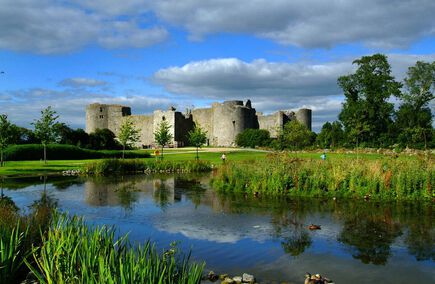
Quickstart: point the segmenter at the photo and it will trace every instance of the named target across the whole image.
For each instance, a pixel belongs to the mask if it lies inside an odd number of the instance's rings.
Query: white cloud
[[[297,0],[293,1],[283,0],[212,0],[208,1],[196,0],[179,1],[175,0],[163,0],[155,2],[154,10],[159,17],[171,23],[185,27],[191,34],[192,39],[199,39],[206,35],[221,32],[254,34],[260,37],[268,38],[280,43],[311,48],[319,47],[327,48],[344,43],[363,43],[368,46],[386,48],[403,47],[424,36],[433,36],[435,32],[433,17],[435,10],[435,2],[430,0],[397,1],[384,1],[378,0],[356,1]]]
[[[66,1],[42,0],[38,1],[16,0],[0,0],[0,49],[6,49],[18,51],[26,51],[43,54],[56,54],[74,51],[90,44],[97,43],[106,48],[143,47],[162,42],[167,38],[167,31],[161,27],[149,26],[145,27],[130,18],[120,20],[116,17],[100,13],[71,4]]]

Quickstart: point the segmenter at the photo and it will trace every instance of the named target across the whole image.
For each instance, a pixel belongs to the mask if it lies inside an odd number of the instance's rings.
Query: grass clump
[[[290,157],[285,154],[275,154],[268,156],[265,160],[247,161],[236,163],[230,163],[218,169],[212,181],[213,186],[220,190],[269,195],[308,196],[342,196],[387,199],[421,199],[430,200],[434,198],[433,186],[435,182],[435,167],[432,158],[409,160],[400,160],[392,158],[387,158],[375,160],[344,160],[325,161],[310,159],[302,159]]]
[[[164,161],[166,160],[155,161],[135,159],[128,160],[114,159],[104,159],[85,165],[84,172],[87,174],[91,174],[99,176],[101,175],[120,174],[143,173],[179,173],[177,172],[189,173],[204,172],[211,171],[212,167],[209,161]]]
[[[68,160],[89,159],[112,158],[118,158],[122,157],[122,151],[118,150],[96,150],[84,149],[73,145],[57,144],[49,144],[47,147],[47,158],[50,160]],[[8,147],[4,152],[5,160],[12,161],[39,160],[42,158],[43,150],[43,146],[39,144],[25,144],[23,145],[16,145]],[[125,158],[145,158],[150,157],[150,154],[145,152],[131,151],[127,151],[125,154]]]

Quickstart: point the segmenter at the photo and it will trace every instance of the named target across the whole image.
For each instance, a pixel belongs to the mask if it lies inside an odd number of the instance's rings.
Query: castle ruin
[[[96,103],[88,105],[86,109],[86,132],[91,133],[98,129],[110,129],[116,136],[123,122],[127,117],[131,119],[136,127],[140,132],[140,140],[137,144],[137,146],[146,148],[154,146],[154,133],[162,121],[166,120],[171,127],[170,131],[173,137],[171,144],[175,147],[188,145],[187,134],[197,124],[207,132],[208,145],[215,146],[235,146],[236,135],[249,128],[260,129],[265,129],[269,131],[272,137],[276,137],[278,130],[283,127],[286,122],[295,119],[304,124],[307,128],[311,130],[312,111],[309,109],[301,109],[296,112],[282,111],[278,111],[270,115],[266,115],[256,112],[255,108],[252,108],[250,99],[244,105],[243,101],[235,100],[221,103],[216,102],[209,108],[202,108],[190,110],[186,113],[181,113],[172,107],[167,110],[155,110],[151,115],[132,115],[130,107],[120,105],[102,104]]]

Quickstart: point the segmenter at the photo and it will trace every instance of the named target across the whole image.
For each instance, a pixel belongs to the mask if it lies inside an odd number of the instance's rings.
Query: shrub
[[[47,156],[49,160],[67,160],[86,159],[109,158],[117,158],[122,156],[122,151],[114,150],[100,150],[100,151],[85,149],[73,145],[51,144],[47,146]],[[41,160],[43,153],[43,146],[39,144],[27,144],[25,145],[16,145],[8,147],[5,151],[5,160],[13,161],[30,160]],[[125,152],[125,158],[145,158],[150,157],[150,153]]]
[[[237,135],[236,138],[236,144],[241,147],[249,147],[254,148],[257,146],[262,147],[269,146],[270,142],[271,142],[270,135],[269,131],[262,129],[247,129]]]

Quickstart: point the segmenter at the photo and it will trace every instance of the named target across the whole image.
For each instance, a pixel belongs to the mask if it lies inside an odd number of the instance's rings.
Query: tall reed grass
[[[178,173],[176,172],[191,173],[204,172],[211,171],[212,168],[210,163],[206,161],[155,161],[136,159],[125,160],[117,159],[107,159],[101,160],[86,165],[84,169],[84,174],[91,174],[99,176],[102,175],[121,174],[136,173]]]
[[[63,283],[163,283],[200,283],[204,265],[189,263],[189,257],[180,257],[174,247],[163,253],[159,254],[153,244],[149,242],[142,246],[134,247],[129,243],[127,236],[115,237],[115,229],[106,227],[89,227],[82,218],[74,217],[69,218],[64,215],[56,215],[53,221],[52,226],[43,239],[43,245],[33,253],[34,265],[27,261],[28,265],[41,284]]]
[[[291,158],[284,154],[269,155],[265,160],[250,161],[235,163],[228,163],[216,171],[212,180],[212,185],[219,190],[257,194],[272,195],[307,196],[335,196],[366,197],[384,199],[423,199],[430,200],[435,198],[433,187],[435,183],[435,168],[433,158],[402,160],[391,158],[372,160],[350,160],[346,159],[331,161]]]
[[[159,252],[149,240],[144,245],[134,246],[128,240],[127,235],[117,237],[115,227],[90,226],[81,218],[58,213],[53,207],[56,203],[48,196],[42,196],[40,202],[35,203],[31,206],[32,212],[26,216],[20,215],[11,200],[0,202],[0,279],[0,283],[21,283],[25,281],[34,281],[30,283],[50,284],[59,283],[126,283],[150,283],[189,284],[200,283],[205,264],[190,263],[190,254],[186,256],[177,251],[177,247],[173,245],[166,251]]]

